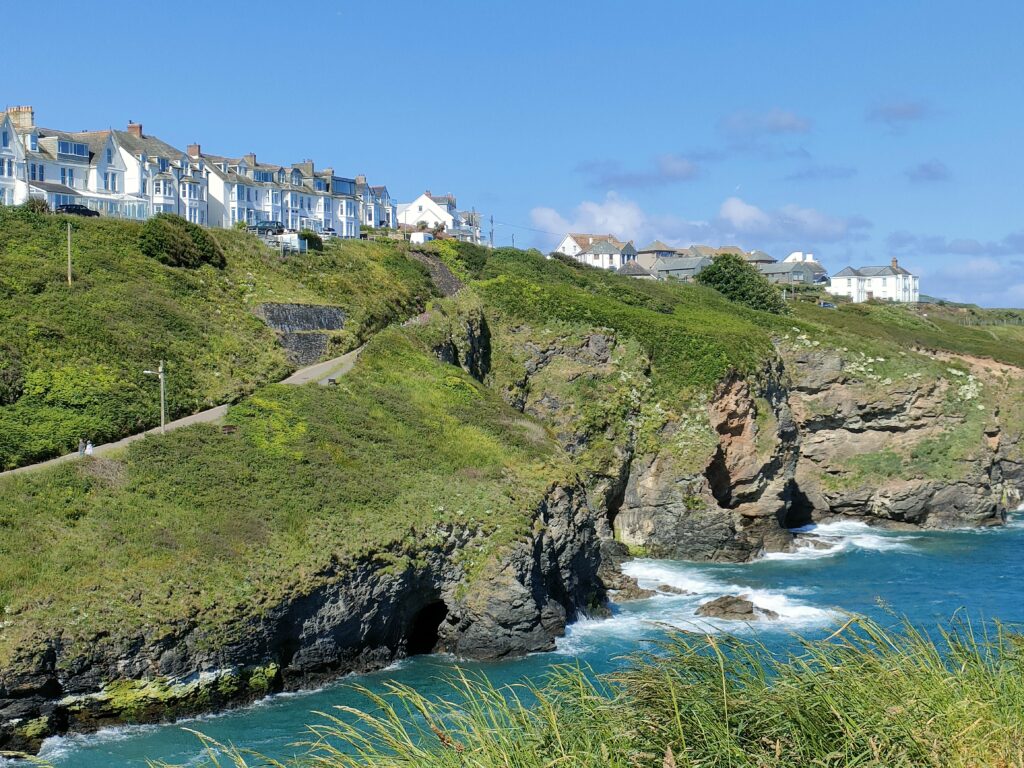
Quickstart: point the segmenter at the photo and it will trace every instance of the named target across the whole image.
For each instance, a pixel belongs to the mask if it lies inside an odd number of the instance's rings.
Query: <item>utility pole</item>
[[[72,226],[70,220],[67,223],[67,282],[70,287],[72,283]]]
[[[494,248],[494,219],[493,214],[490,217],[490,236],[489,238],[490,242],[490,249],[493,250]]]
[[[515,236],[513,232],[512,237],[512,247],[514,250],[515,246]]]
[[[149,370],[142,371],[146,375],[154,375],[158,377],[160,388],[160,407],[161,415],[160,422],[161,434],[166,434],[166,379],[164,361],[161,360],[157,371]]]

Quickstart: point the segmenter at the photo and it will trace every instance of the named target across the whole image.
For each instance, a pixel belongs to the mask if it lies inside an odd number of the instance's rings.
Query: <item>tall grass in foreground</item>
[[[757,641],[674,633],[654,653],[635,656],[623,671],[599,677],[572,666],[556,668],[542,684],[498,688],[484,679],[455,675],[450,698],[427,698],[408,687],[391,683],[383,694],[360,689],[368,703],[365,711],[342,706],[311,727],[308,757],[288,766],[407,768],[539,768],[543,767],[608,768],[707,766],[1024,766],[1024,674],[1022,638],[997,626],[978,631],[960,620],[933,639],[907,624],[893,632],[868,619],[854,618],[826,640],[801,641],[792,655],[777,657]],[[217,744],[201,736],[208,747],[210,765],[237,768],[284,764]]]

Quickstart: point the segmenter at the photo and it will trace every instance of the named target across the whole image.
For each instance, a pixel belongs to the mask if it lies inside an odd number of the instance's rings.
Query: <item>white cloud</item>
[[[532,226],[553,233],[576,232],[612,233],[642,245],[656,238],[681,246],[697,243],[718,245],[735,243],[747,248],[804,249],[820,244],[863,239],[865,230],[871,224],[859,217],[839,217],[796,205],[787,205],[776,211],[765,210],[738,197],[729,197],[721,203],[716,214],[708,219],[686,219],[677,215],[648,213],[635,202],[610,192],[602,202],[584,201],[566,216],[547,206],[531,210]],[[555,245],[549,241],[547,247]]]

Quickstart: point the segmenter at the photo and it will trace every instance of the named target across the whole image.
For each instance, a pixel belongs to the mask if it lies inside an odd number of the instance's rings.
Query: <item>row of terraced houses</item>
[[[0,205],[18,205],[33,197],[44,200],[53,209],[66,204],[81,204],[106,216],[142,220],[159,213],[173,213],[199,225],[224,227],[268,221],[279,222],[287,229],[333,233],[340,237],[358,237],[362,227],[387,228],[413,227],[418,222],[400,222],[398,208],[384,185],[370,185],[364,175],[349,177],[336,174],[333,168],[317,168],[311,159],[285,166],[258,161],[254,154],[232,157],[205,153],[199,144],[189,144],[184,151],[144,132],[142,124],[130,122],[125,129],[70,132],[39,127],[31,106],[17,106],[0,113]],[[455,211],[454,196],[444,196],[452,211],[446,236],[480,243],[479,217]]]

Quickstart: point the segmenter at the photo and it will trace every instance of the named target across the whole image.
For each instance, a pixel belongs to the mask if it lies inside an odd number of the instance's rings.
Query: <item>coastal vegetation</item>
[[[499,688],[481,676],[454,674],[447,695],[428,697],[405,685],[389,684],[383,693],[361,689],[366,705],[323,712],[304,735],[309,755],[289,765],[328,768],[486,768],[572,766],[579,768],[780,768],[878,766],[889,768],[1012,766],[1024,764],[1024,644],[1019,636],[999,626],[980,630],[961,618],[931,636],[908,624],[894,629],[864,618],[853,617],[826,639],[800,639],[788,654],[773,650],[756,640],[673,632],[653,652],[635,656],[619,671],[600,676],[574,665],[554,667],[543,681]],[[240,768],[280,764],[200,737],[207,747],[210,765]]]
[[[20,209],[0,208],[0,324],[6,330],[0,342],[0,470],[70,452],[83,437],[99,444],[154,426],[159,420],[159,392],[142,372],[164,358],[168,372],[168,414],[173,418],[237,399],[265,383],[282,378],[291,368],[273,333],[251,311],[263,301],[339,305],[348,314],[345,329],[335,334],[333,348],[337,355],[365,341],[372,333],[417,311],[434,291],[423,269],[390,247],[371,243],[331,241],[326,250],[284,259],[245,233],[202,229],[173,216],[155,216],[144,224],[112,220],[38,215]],[[68,222],[72,224],[73,283],[67,285],[65,265]]]

